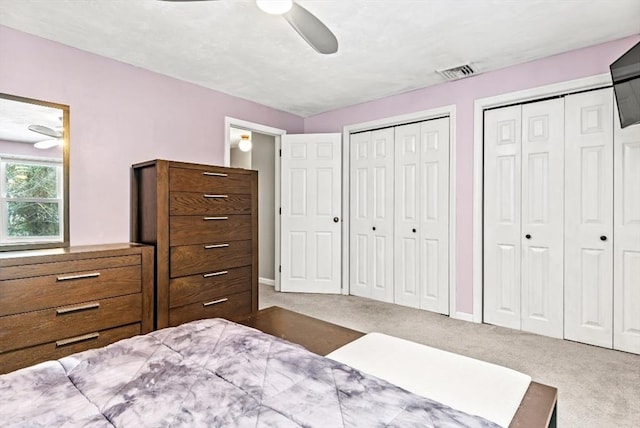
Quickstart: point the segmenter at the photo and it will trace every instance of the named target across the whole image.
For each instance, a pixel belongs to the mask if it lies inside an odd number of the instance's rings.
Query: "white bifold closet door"
[[[395,303],[445,314],[449,313],[449,245],[448,241],[449,225],[449,117],[395,127],[395,172],[394,267]]]
[[[603,89],[565,97],[566,110],[565,179],[565,279],[564,283],[565,297],[565,319],[564,334],[567,339],[612,348],[613,300],[613,121],[613,95],[611,89]]]
[[[562,338],[563,306],[563,186],[563,163],[564,125],[563,100],[558,99],[485,111],[485,148],[484,281],[484,319],[489,323]]]
[[[484,187],[484,320],[489,323],[640,354],[640,201],[640,126],[621,129],[614,105],[613,90],[608,88],[567,95],[563,98],[485,111]]]
[[[618,115],[614,114],[615,119],[614,150],[614,286],[614,326],[613,343],[614,349],[640,354],[640,124],[621,129]]]
[[[351,197],[350,212],[350,293],[357,296],[365,297],[387,302],[393,302],[393,213],[394,209],[393,186],[394,175],[393,171],[394,133],[393,127],[379,130],[352,134],[350,138],[350,193]]]

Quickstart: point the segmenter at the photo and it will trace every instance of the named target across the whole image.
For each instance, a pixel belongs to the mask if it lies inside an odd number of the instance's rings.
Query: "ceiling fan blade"
[[[51,128],[46,126],[34,124],[30,125],[28,125],[28,129],[31,131],[48,136],[54,138],[61,138],[63,134],[62,133]]]
[[[338,42],[335,36],[318,18],[301,6],[294,2],[291,10],[283,15],[286,20],[311,47],[321,54],[332,54],[338,51]]]

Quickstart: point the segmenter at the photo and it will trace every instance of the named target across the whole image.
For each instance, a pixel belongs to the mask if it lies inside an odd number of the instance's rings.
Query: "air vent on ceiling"
[[[475,73],[471,66],[467,64],[458,66],[443,70],[436,70],[436,72],[443,76],[448,80],[456,80],[474,75]]]

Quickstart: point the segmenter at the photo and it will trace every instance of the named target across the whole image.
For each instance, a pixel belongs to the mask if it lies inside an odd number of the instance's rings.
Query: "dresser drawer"
[[[141,292],[141,267],[139,265],[114,268],[99,269],[63,274],[42,276],[20,279],[0,281],[0,293],[3,303],[0,307],[0,316],[2,316],[78,303]]]
[[[222,318],[231,319],[240,317],[251,312],[251,291],[230,295],[216,299],[187,305],[176,308],[170,309],[169,314],[169,322],[170,326],[176,326],[183,323],[199,319],[212,318]]]
[[[101,300],[90,301],[75,305],[18,314],[0,317],[0,352],[4,352],[30,346],[95,332],[113,327],[139,322],[142,316],[141,293]]]
[[[170,216],[170,246],[197,244],[200,243],[219,243],[230,241],[246,240],[252,238],[252,217],[248,215],[226,215],[222,216]]]
[[[251,265],[253,256],[252,253],[252,241],[232,241],[227,243],[218,245],[225,245],[224,247],[212,248],[205,248],[211,245],[196,245],[172,247],[170,250],[170,274],[171,278],[196,274],[206,274],[226,270],[232,268]]]
[[[246,174],[237,173],[213,167],[208,170],[171,167],[169,170],[169,189],[172,193],[176,191],[197,192],[223,194],[229,193],[250,194],[252,189],[250,177]]]
[[[43,361],[54,360],[79,352],[89,349],[105,346],[120,340],[137,335],[141,333],[141,327],[139,323],[119,327],[100,331],[95,334],[78,336],[66,338],[62,341],[48,343],[31,347],[8,352],[0,355],[0,374],[5,373],[35,364]]]
[[[208,275],[201,274],[188,276],[170,280],[170,291],[169,296],[171,309],[172,308],[207,300],[212,300],[227,295],[251,290],[252,272],[251,266],[229,269],[216,272],[212,272]]]
[[[23,265],[2,267],[0,270],[0,280],[16,279],[59,274],[70,275],[75,272],[92,271],[109,268],[137,265],[141,265],[141,260],[140,255],[128,255],[124,256],[81,259],[70,261],[66,261],[46,263],[30,264]]]
[[[196,215],[239,214],[250,215],[252,207],[252,196],[249,194],[223,194],[217,193],[213,194],[186,192],[171,192],[169,196],[169,213],[172,215]]]

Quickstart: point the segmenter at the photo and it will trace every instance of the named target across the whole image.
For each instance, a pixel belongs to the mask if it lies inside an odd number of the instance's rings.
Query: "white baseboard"
[[[275,280],[273,279],[271,279],[259,277],[259,281],[258,282],[262,284],[272,286],[272,287],[275,286]]]
[[[460,312],[455,312],[450,318],[466,321],[471,322],[473,322],[473,314],[466,313]]]

